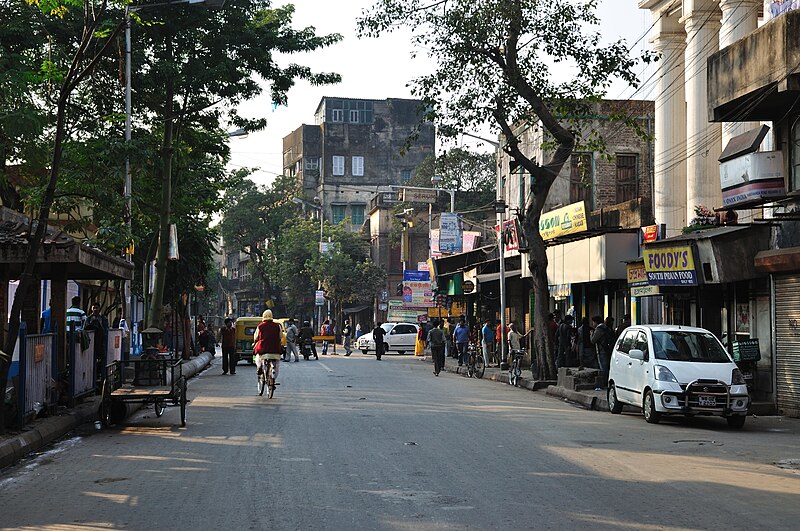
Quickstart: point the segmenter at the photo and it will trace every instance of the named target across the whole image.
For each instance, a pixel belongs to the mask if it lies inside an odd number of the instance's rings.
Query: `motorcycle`
[[[301,353],[304,359],[305,360],[309,360],[311,355],[312,355],[313,351],[312,347],[314,343],[313,339],[305,338],[300,341],[300,347]]]

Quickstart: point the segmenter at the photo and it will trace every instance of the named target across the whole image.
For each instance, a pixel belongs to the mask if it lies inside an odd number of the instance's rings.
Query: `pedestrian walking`
[[[595,325],[591,338],[591,342],[596,348],[596,352],[599,370],[600,370],[599,379],[595,390],[601,390],[606,388],[608,383],[610,358],[614,340],[613,333],[613,318],[607,318],[605,323],[599,315],[591,318]]]
[[[598,369],[597,358],[597,354],[595,346],[591,343],[591,337],[594,329],[588,317],[583,317],[580,326],[577,330],[576,340],[578,351],[579,363],[581,367]]]
[[[345,319],[344,324],[342,330],[343,346],[345,350],[345,357],[350,356],[352,352],[351,340],[352,330],[349,319]]]
[[[445,349],[445,355],[457,359],[458,355],[454,346],[453,339],[453,333],[455,326],[452,318],[447,318],[444,327],[445,334],[446,338]]]
[[[381,326],[382,322],[377,322],[376,326],[372,331],[375,344],[376,354],[376,359],[380,361],[384,352],[384,336],[385,332]]]
[[[573,319],[572,315],[566,315],[557,330],[557,350],[555,362],[556,369],[568,366],[572,345],[572,338],[573,334],[572,325]]]
[[[223,375],[229,372],[232,375],[236,374],[236,367],[238,362],[238,358],[236,352],[236,330],[233,324],[233,320],[227,317],[224,322],[225,326],[221,329],[222,363],[222,367]]]
[[[495,341],[495,331],[492,326],[492,319],[487,319],[481,330],[481,345],[483,354],[484,362],[487,367],[490,366],[490,358],[493,362],[495,357],[494,351]]]
[[[329,334],[335,338],[332,342],[332,355],[338,355],[336,351],[337,347],[337,343],[339,342],[338,331],[335,319],[331,319],[329,330]]]
[[[77,332],[83,330],[86,320],[86,314],[84,310],[80,308],[80,296],[74,296],[71,300],[71,306],[66,311],[66,328],[68,332]]]
[[[361,323],[357,323],[355,329],[355,339],[358,339],[363,333]]]
[[[51,309],[52,301],[49,301],[48,306],[41,314],[40,325],[40,334],[46,334],[50,333],[52,329],[51,324]]]
[[[507,329],[504,331],[500,320],[496,320],[495,339],[495,346],[496,356],[498,360],[498,367],[502,363],[502,359],[505,351],[505,344]]]
[[[293,354],[294,356],[294,362],[299,362],[299,350],[297,344],[297,340],[299,335],[299,331],[293,318],[291,318],[287,321],[286,338],[286,361],[291,362]]]
[[[548,344],[551,352],[555,352],[556,346],[556,341],[557,333],[559,325],[556,319],[556,314],[557,313],[553,312],[548,315],[547,327],[548,337]]]
[[[320,330],[320,336],[328,336],[330,331],[330,322],[327,318],[323,323]],[[322,356],[327,355],[329,341],[323,339],[322,344],[322,348],[321,352]]]
[[[107,351],[109,323],[107,317],[101,313],[99,304],[95,302],[90,306],[90,313],[86,319],[85,330],[94,330],[94,356],[96,368],[96,374],[98,379],[102,379],[105,370]]]
[[[444,367],[445,361],[444,351],[446,339],[442,321],[438,321],[432,329],[428,332],[427,341],[430,346],[432,356],[434,363],[434,375],[438,376],[440,372]]]
[[[467,348],[469,343],[470,335],[470,329],[466,322],[464,316],[462,316],[455,328],[453,334],[453,340],[456,346],[456,349],[458,353],[458,366],[460,367],[468,363],[468,359]]]

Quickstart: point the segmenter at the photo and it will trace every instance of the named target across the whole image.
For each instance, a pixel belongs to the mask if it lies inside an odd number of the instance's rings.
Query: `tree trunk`
[[[168,256],[169,250],[172,179],[172,163],[173,149],[172,142],[173,132],[174,82],[171,77],[167,82],[164,135],[162,147],[162,199],[159,214],[159,238],[156,259],[154,286],[146,326],[164,328],[161,322],[163,302],[163,297],[166,281]],[[171,57],[171,38],[167,36],[167,45],[168,53]]]

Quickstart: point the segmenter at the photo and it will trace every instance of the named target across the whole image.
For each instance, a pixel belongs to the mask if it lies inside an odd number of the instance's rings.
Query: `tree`
[[[577,137],[571,130],[586,107],[603,97],[613,79],[621,79],[633,85],[639,83],[632,69],[638,61],[630,57],[623,41],[602,45],[599,34],[593,30],[599,22],[595,14],[596,0],[381,0],[358,21],[361,35],[374,36],[404,25],[412,30],[415,44],[429,51],[438,64],[433,73],[416,78],[412,83],[413,93],[429,104],[431,117],[443,131],[470,131],[488,122],[503,136],[502,149],[533,178],[523,217],[523,231],[530,244],[528,260],[533,279],[535,297],[534,320],[534,343],[541,376],[550,377],[555,374],[549,350],[546,327],[549,300],[545,246],[538,229],[541,212],[552,184],[573,151]],[[539,120],[551,137],[551,158],[541,165],[526,156],[522,150],[514,125]],[[566,65],[559,74],[553,72],[556,66]],[[601,144],[595,134],[590,140]]]
[[[312,72],[310,68],[292,63],[284,67],[279,62],[279,55],[314,51],[339,41],[342,37],[337,34],[317,36],[313,28],[294,30],[291,25],[294,7],[289,5],[272,9],[268,0],[229,0],[224,9],[212,10],[157,4],[139,11],[144,43],[138,47],[137,65],[140,76],[136,87],[138,100],[158,119],[150,125],[160,127],[163,131],[160,151],[161,201],[159,209],[159,243],[156,255],[156,277],[147,321],[150,326],[157,324],[166,280],[169,229],[172,200],[174,142],[184,129],[201,124],[220,124],[223,119],[234,126],[253,132],[266,126],[266,119],[245,119],[236,112],[237,105],[264,92],[258,78],[267,82],[273,103],[286,104],[289,90],[299,78],[315,85],[340,81],[338,74]]]
[[[121,28],[121,24],[115,24],[107,18],[108,0],[25,0],[30,4],[37,4],[46,16],[61,18],[66,26],[78,24],[81,28],[73,47],[71,57],[63,69],[54,66],[47,77],[49,81],[58,84],[57,98],[55,106],[55,123],[53,127],[52,149],[47,182],[40,204],[34,232],[29,238],[26,260],[19,282],[10,313],[7,333],[3,342],[3,349],[0,353],[0,396],[4,396],[12,353],[16,344],[23,302],[37,279],[34,275],[37,258],[43,242],[61,168],[64,141],[67,135],[67,109],[71,97],[81,83],[92,73],[100,59],[106,54]],[[4,415],[0,415],[0,432],[4,431]],[[83,12],[78,15],[79,7],[83,7]]]

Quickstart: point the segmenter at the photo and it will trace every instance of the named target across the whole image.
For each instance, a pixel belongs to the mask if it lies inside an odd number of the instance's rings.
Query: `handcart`
[[[106,366],[102,388],[101,419],[105,426],[110,426],[116,423],[121,404],[128,403],[154,404],[156,417],[160,417],[164,412],[167,405],[180,405],[181,426],[186,426],[187,380],[182,371],[183,359],[159,358],[157,359],[143,359],[117,360]]]

